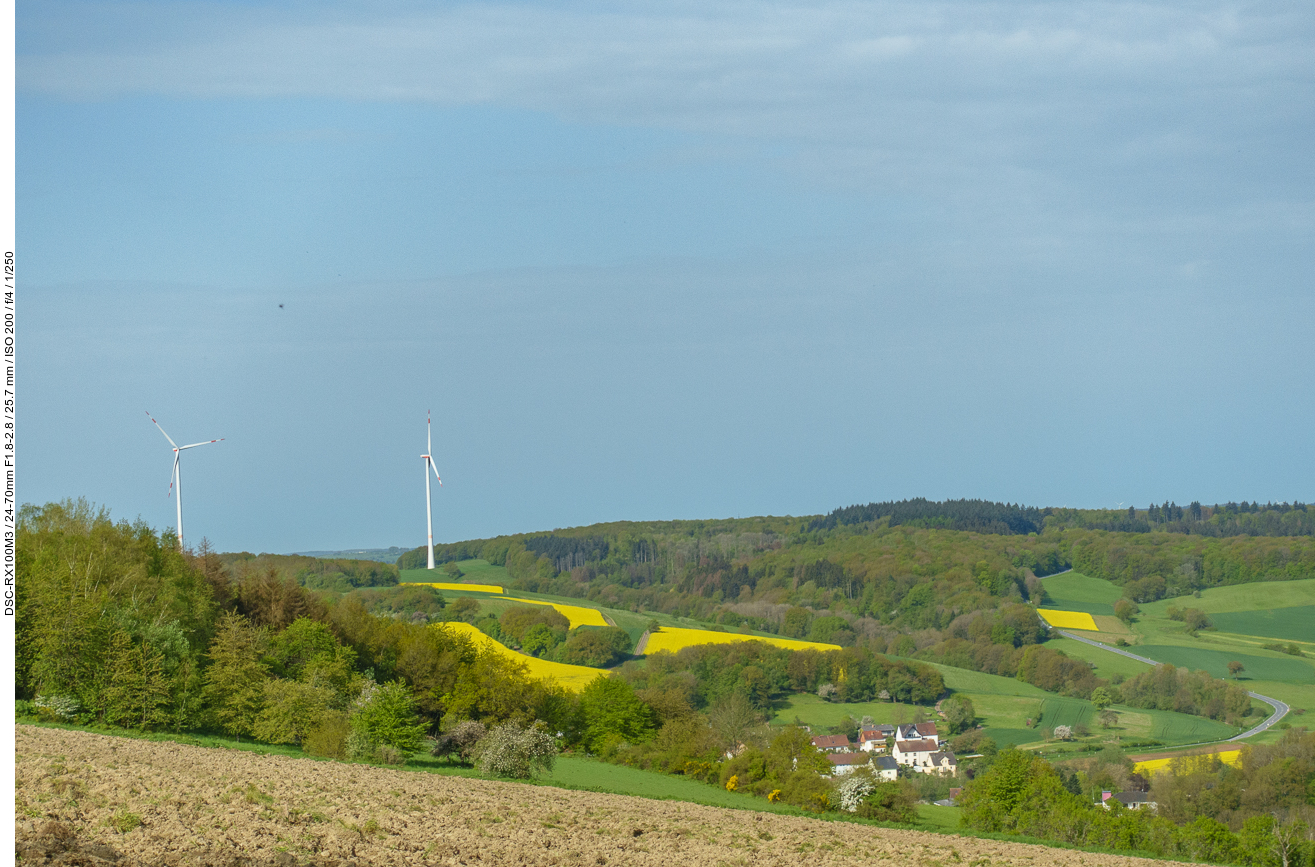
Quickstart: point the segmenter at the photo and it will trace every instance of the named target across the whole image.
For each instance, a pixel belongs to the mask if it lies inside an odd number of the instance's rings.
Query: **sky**
[[[121,518],[172,528],[171,451],[147,411],[179,442],[226,438],[182,455],[186,542],[272,553],[423,544],[426,413],[444,486],[433,491],[435,539],[449,541],[610,521],[824,513],[842,505],[919,496],[1094,507],[1239,500],[1315,501],[1315,7],[1303,2],[942,2],[314,3],[19,0],[17,11],[17,114],[19,498],[33,504],[83,496]]]

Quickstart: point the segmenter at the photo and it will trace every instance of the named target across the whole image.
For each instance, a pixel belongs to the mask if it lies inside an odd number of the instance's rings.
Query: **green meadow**
[[[1217,630],[1222,632],[1304,642],[1315,651],[1315,605],[1304,605],[1252,611],[1218,612],[1210,615]]]
[[[1070,571],[1045,578],[1042,583],[1045,591],[1045,601],[1042,607],[1060,610],[1078,611],[1096,615],[1114,615],[1113,605],[1122,595],[1121,589],[1111,582]]]
[[[1194,670],[1203,670],[1215,677],[1232,680],[1233,676],[1228,672],[1228,664],[1233,661],[1241,662],[1245,667],[1238,679],[1243,683],[1254,680],[1286,682],[1296,684],[1315,684],[1315,668],[1307,661],[1293,657],[1279,656],[1262,656],[1234,651],[1199,647],[1162,645],[1143,645],[1136,648],[1137,653],[1159,661]]]

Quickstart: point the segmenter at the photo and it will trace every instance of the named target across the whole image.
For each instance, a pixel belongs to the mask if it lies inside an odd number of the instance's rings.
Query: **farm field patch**
[[[1279,681],[1297,684],[1315,684],[1315,667],[1310,661],[1293,657],[1269,657],[1203,647],[1152,644],[1139,646],[1135,652],[1155,660],[1194,670],[1203,670],[1215,677],[1233,679],[1227,668],[1230,661],[1239,661],[1245,666],[1240,682],[1245,685],[1247,681]]]
[[[1260,610],[1224,612],[1209,614],[1217,630],[1223,632],[1277,639],[1299,641],[1315,647],[1315,605],[1306,605]]]
[[[582,690],[597,677],[607,675],[604,670],[572,665],[537,658],[518,653],[481,632],[472,625],[460,622],[438,624],[434,627],[451,629],[466,637],[478,648],[492,650],[526,666],[531,676],[543,678],[552,678],[568,689],[577,692]]]
[[[907,862],[911,851],[926,862],[1022,867],[1042,861],[1054,867],[1146,867],[1163,862],[1106,854],[764,812],[762,800],[742,798],[742,809],[391,769],[111,737],[20,725],[16,731],[16,833],[21,845],[38,840],[51,823],[79,845],[109,846],[120,863],[355,863],[363,867],[405,867],[466,862],[513,863],[534,867],[565,864],[710,865],[729,863],[799,864],[800,853],[827,849],[818,862],[836,867]],[[934,825],[948,828],[955,808],[935,808]]]
[[[847,716],[856,721],[870,715],[877,724],[902,724],[912,721],[914,713],[920,710],[926,712],[922,706],[893,702],[828,702],[811,693],[791,694],[777,704],[771,723],[775,725],[792,725],[796,720],[808,726],[825,728],[838,725],[843,717]]]
[[[826,651],[842,649],[836,645],[766,636],[664,626],[656,633],[650,634],[646,648],[646,655],[662,651],[676,652],[686,647],[704,644],[731,643],[743,641],[759,640],[780,647],[793,650],[812,649]]]
[[[1168,606],[1199,608],[1209,614],[1239,611],[1252,611],[1315,605],[1315,578],[1289,581],[1257,582],[1205,589],[1199,597],[1188,596],[1169,598],[1140,606],[1149,616],[1162,617]]]
[[[1134,762],[1134,771],[1146,775],[1168,770],[1174,762],[1181,762],[1186,769],[1190,769],[1195,764],[1207,765],[1216,759],[1225,764],[1235,766],[1240,765],[1240,749],[1235,749],[1203,754],[1168,758],[1158,758]]]
[[[1070,571],[1042,579],[1042,585],[1045,591],[1047,608],[1084,612],[1091,614],[1114,615],[1113,603],[1122,597],[1122,589],[1110,581],[1090,577],[1080,573]]]
[[[465,593],[477,593],[504,594],[504,588],[499,585],[476,584],[441,582],[403,582],[409,584],[433,587],[440,590],[457,591]]]
[[[1052,627],[1095,632],[1099,631],[1097,626],[1091,614],[1085,612],[1044,609],[1038,609],[1037,613]]]

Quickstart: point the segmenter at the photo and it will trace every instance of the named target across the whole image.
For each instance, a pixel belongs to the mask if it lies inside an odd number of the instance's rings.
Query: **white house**
[[[872,767],[875,775],[880,779],[886,781],[894,781],[897,777],[898,764],[891,756],[878,756],[873,758],[872,763]]]
[[[1106,790],[1102,795],[1102,807],[1109,809],[1111,801],[1117,801],[1129,809],[1145,809],[1155,811],[1157,803],[1151,800],[1148,794],[1143,792],[1125,792],[1113,794]]]
[[[872,761],[872,755],[865,753],[828,753],[827,758],[832,767],[831,772],[833,776],[842,776],[853,772],[861,767],[869,766]]]
[[[860,732],[859,739],[859,749],[864,752],[884,752],[886,748],[886,741],[887,735],[879,728],[865,729]]]
[[[937,741],[930,739],[902,740],[896,739],[891,755],[898,764],[914,766],[925,763],[930,755],[938,750]]]
[[[939,737],[936,725],[928,722],[924,723],[908,724],[899,726],[895,736],[897,740],[916,740],[929,739],[939,744]]]

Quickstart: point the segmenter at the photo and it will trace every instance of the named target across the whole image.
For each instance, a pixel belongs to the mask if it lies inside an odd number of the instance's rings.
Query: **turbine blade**
[[[151,421],[156,426],[169,442],[172,447],[177,448],[177,446],[174,442],[150,414],[148,410],[146,413]]]
[[[213,443],[224,441],[224,438],[214,440],[201,442],[178,447],[180,451],[186,449]]]
[[[175,451],[175,458],[172,469],[168,495],[166,497],[171,499],[178,470],[180,455],[178,451]]]
[[[442,486],[442,480],[432,460],[432,458],[427,459],[427,463],[429,467],[433,472],[435,476],[438,480],[439,485]]]
[[[432,412],[427,410],[427,453],[432,455]]]

